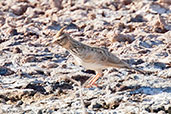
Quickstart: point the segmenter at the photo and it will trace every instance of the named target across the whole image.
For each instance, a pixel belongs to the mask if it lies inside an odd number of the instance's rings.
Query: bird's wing
[[[124,61],[120,59],[116,56],[113,54],[109,52],[108,51],[108,55],[106,63],[110,66],[112,67],[123,68],[129,68],[130,70],[131,66]],[[106,51],[106,53],[107,53],[107,52]]]
[[[96,63],[100,64],[101,61],[105,61],[106,59],[106,58],[103,53],[103,50],[99,49],[101,48],[91,47],[87,46],[83,53],[85,53],[80,57],[84,62],[91,63]]]

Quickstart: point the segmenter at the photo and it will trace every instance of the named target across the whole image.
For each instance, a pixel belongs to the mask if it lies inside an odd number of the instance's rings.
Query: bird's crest
[[[56,35],[57,38],[62,35],[63,30],[68,26],[65,26],[61,28]]]

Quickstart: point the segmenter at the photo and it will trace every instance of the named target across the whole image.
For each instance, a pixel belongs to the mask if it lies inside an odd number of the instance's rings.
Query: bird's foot
[[[86,88],[90,88],[94,86],[97,87],[99,86],[95,83],[93,84],[89,84],[84,87]]]
[[[83,87],[89,88],[93,86],[97,87],[97,86],[96,82],[101,75],[98,73],[96,76],[92,77],[91,77],[84,83]]]

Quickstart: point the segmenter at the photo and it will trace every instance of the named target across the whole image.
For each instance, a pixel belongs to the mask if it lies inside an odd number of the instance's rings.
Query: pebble
[[[20,15],[24,14],[27,9],[28,5],[25,3],[19,3],[17,4],[16,4],[11,7],[12,11],[14,14],[19,16]]]
[[[10,75],[14,73],[15,72],[10,69],[6,67],[0,66],[0,74],[1,76],[5,76]]]
[[[13,53],[21,53],[23,51],[18,47],[17,47],[13,49]]]

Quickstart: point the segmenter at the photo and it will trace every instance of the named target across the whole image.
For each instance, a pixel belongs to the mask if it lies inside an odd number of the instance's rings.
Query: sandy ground
[[[171,4],[170,0],[93,0],[0,0],[0,114],[68,114],[72,113],[77,114],[83,113],[98,114],[104,114],[108,113],[115,114],[150,114],[154,113],[163,114],[171,113]],[[146,75],[125,69],[118,69],[114,68],[104,69],[103,76],[97,82],[100,87],[84,88],[79,86],[66,77],[76,80],[82,84],[91,76],[95,75],[93,71],[84,68],[74,64],[74,60],[70,53],[58,45],[46,47],[45,44],[53,39],[58,30],[64,25],[68,25],[66,32],[70,33],[71,37],[81,42],[92,46],[96,46],[108,49],[112,53],[116,54],[120,58],[125,60],[132,66],[144,70],[156,72],[152,74]]]

